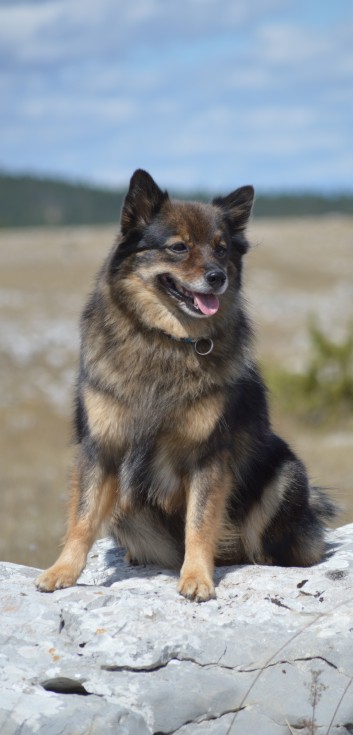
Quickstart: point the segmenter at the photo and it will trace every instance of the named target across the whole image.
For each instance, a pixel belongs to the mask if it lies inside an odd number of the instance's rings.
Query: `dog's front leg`
[[[41,574],[36,581],[36,585],[41,591],[50,592],[57,589],[74,585],[86,564],[87,555],[103,523],[112,515],[117,499],[117,478],[105,474],[99,465],[86,468],[84,458],[80,457],[73,473],[71,488],[68,529],[63,550],[55,563]]]
[[[198,602],[205,601],[215,597],[215,591],[213,581],[214,562],[216,553],[217,543],[220,536],[225,510],[226,502],[230,488],[230,481],[225,471],[223,462],[215,462],[195,471],[186,489],[185,555],[178,586],[178,592],[187,598]]]

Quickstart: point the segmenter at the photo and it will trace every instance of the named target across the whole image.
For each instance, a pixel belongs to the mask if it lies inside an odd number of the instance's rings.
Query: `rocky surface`
[[[311,569],[246,566],[222,568],[216,571],[217,599],[203,604],[192,603],[177,595],[175,574],[152,567],[127,567],[122,554],[107,538],[96,543],[90,555],[88,565],[76,587],[49,594],[38,593],[33,584],[38,570],[6,563],[0,564],[0,682],[0,735],[72,735],[117,733],[123,735],[168,734],[195,735],[291,735],[346,735],[353,732],[353,524],[328,533],[328,553],[325,561]]]

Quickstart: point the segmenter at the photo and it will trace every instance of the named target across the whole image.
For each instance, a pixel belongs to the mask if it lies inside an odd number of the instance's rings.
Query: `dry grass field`
[[[78,321],[80,312],[98,266],[112,243],[116,227],[54,228],[0,231],[0,356],[1,466],[0,559],[37,566],[46,566],[54,560],[64,530],[66,489],[73,449],[70,445],[70,412],[78,349]],[[308,319],[314,314],[324,332],[340,340],[352,319],[353,293],[353,217],[326,217],[314,219],[253,221],[249,234],[254,247],[247,257],[245,276],[246,293],[257,336],[257,354],[263,364],[281,364],[292,371],[304,369],[309,354]],[[273,396],[273,424],[294,446],[307,463],[312,480],[330,488],[344,509],[338,523],[353,521],[353,417],[349,416],[315,428],[288,414]]]

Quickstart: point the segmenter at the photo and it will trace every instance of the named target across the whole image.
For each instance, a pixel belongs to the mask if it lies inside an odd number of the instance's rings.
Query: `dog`
[[[250,563],[305,567],[319,562],[324,553],[324,522],[333,516],[334,506],[320,489],[310,487],[305,469],[288,445],[271,430],[265,386],[252,355],[252,329],[242,301],[242,260],[249,247],[245,232],[254,200],[254,187],[244,186],[207,204],[170,199],[147,172],[138,169],[132,176],[122,210],[120,232],[97,277],[95,288],[81,318],[81,351],[74,420],[77,443],[77,455],[72,478],[67,537],[57,562],[38,577],[37,588],[47,592],[74,585],[86,564],[87,554],[104,523],[118,544],[126,549],[126,560],[132,564],[151,563],[180,570],[178,592],[190,600],[205,601],[216,596],[213,580],[214,565]]]

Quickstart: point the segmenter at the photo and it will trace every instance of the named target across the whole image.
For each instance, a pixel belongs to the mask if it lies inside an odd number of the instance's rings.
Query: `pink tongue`
[[[219,299],[213,294],[198,293],[194,293],[194,303],[204,315],[213,315],[218,311],[219,307]]]

